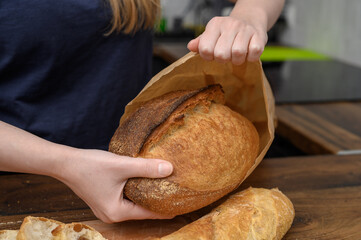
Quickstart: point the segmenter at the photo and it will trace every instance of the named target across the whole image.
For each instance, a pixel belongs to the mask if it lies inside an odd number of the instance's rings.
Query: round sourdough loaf
[[[168,215],[179,215],[199,209],[217,200],[238,187],[245,178],[248,170],[253,166],[259,150],[259,137],[257,131],[251,122],[241,115],[224,105],[224,94],[220,85],[211,85],[201,89],[186,91],[177,91],[169,93],[146,102],[131,115],[119,126],[111,140],[108,151],[121,155],[135,157],[163,159],[173,163],[174,171],[169,177],[160,179],[138,178],[129,179],[125,187],[125,195],[134,202],[155,212]]]

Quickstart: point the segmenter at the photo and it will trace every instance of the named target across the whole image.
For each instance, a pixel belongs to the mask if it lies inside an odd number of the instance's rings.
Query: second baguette
[[[281,192],[277,189],[249,188],[233,195],[222,204],[217,207],[208,214],[194,222],[185,226],[179,230],[160,239],[163,240],[187,240],[191,239],[214,240],[228,239],[229,240],[279,240],[284,236],[291,226],[295,215],[293,205],[289,199]]]

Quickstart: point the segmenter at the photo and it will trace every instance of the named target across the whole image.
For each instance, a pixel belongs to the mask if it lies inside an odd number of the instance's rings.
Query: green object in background
[[[161,33],[165,33],[167,29],[167,19],[163,18],[162,17],[156,25],[155,28],[157,32]]]
[[[330,58],[325,55],[321,54],[308,50],[300,48],[296,48],[279,46],[266,46],[263,53],[260,58],[263,62],[270,61],[275,62],[288,60],[289,61],[313,61],[330,60]]]

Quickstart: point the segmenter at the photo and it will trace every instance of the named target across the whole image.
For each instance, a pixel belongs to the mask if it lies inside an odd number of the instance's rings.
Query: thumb
[[[123,176],[126,178],[142,177],[153,178],[161,178],[169,176],[173,171],[173,167],[171,163],[163,160],[157,159],[153,159],[137,158],[125,157],[121,162],[121,167],[123,171]]]
[[[190,41],[187,46],[188,49],[193,52],[198,52],[198,49],[200,37],[199,35],[198,37]]]

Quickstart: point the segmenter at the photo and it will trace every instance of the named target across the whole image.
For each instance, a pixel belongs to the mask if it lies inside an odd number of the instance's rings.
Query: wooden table
[[[361,154],[361,102],[335,102],[331,103],[295,104],[279,105],[275,108],[278,121],[277,133],[286,138],[296,146],[306,153],[311,154],[336,154],[340,155],[353,154]]]
[[[262,162],[241,187],[242,189],[249,186],[270,188],[277,187],[289,197],[295,206],[296,216],[292,226],[284,239],[361,239],[361,155],[339,156],[333,155],[318,156],[264,159]],[[149,233],[158,234],[167,234],[196,219],[206,212],[204,210],[177,217],[171,220],[158,220],[130,221],[118,224],[108,225],[98,221],[84,203],[77,197],[64,185],[56,180],[47,177],[25,174],[15,174],[11,175],[0,175],[1,192],[0,197],[0,229],[14,229],[18,228],[24,216],[30,215],[49,217],[65,222],[82,221],[94,226],[110,239],[125,239],[129,236],[145,236]]]

